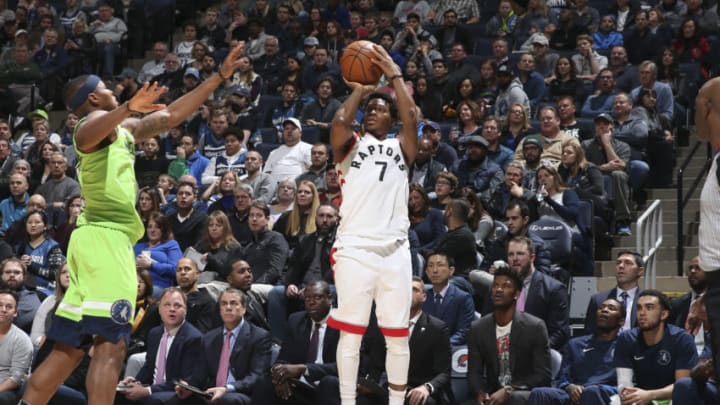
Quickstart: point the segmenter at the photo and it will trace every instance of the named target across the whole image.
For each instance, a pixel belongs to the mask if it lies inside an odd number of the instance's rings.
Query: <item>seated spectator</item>
[[[220,325],[221,321],[217,309],[217,303],[214,298],[206,288],[199,288],[199,282],[200,272],[195,261],[186,257],[184,257],[178,260],[176,268],[176,284],[182,290],[186,297],[187,301],[187,315],[186,320],[195,326],[201,333],[205,333],[214,328]]]
[[[267,36],[265,30],[264,21],[255,16],[255,17],[248,15],[247,24],[247,35],[243,54],[250,58],[250,64],[264,54],[264,41]]]
[[[705,2],[702,0],[697,0],[693,1],[687,1],[687,13],[684,17],[694,19],[697,23],[697,27],[701,34],[709,36],[718,34],[718,14],[713,7],[713,3],[709,1]]]
[[[256,283],[253,287],[254,291],[266,297],[271,288],[279,281],[286,263],[289,249],[286,241],[282,234],[268,229],[270,218],[270,207],[262,201],[253,201],[250,207],[249,216],[249,227],[252,234],[252,240],[246,245],[231,253],[231,257],[242,257],[252,268]]]
[[[179,259],[183,256],[177,241],[173,239],[173,234],[169,220],[165,216],[158,212],[151,214],[146,226],[147,242],[140,242],[135,245],[134,249],[136,256],[136,265],[138,269],[149,271],[153,279],[154,291],[153,297],[158,297],[164,288],[168,287],[174,284],[175,274],[175,268]]]
[[[612,366],[614,353],[620,328],[625,320],[626,310],[625,306],[613,298],[608,298],[601,303],[596,312],[596,334],[572,338],[564,348],[561,368],[559,374],[559,382],[556,388],[545,387],[533,389],[527,403],[531,405],[574,401],[578,403],[610,403],[610,397],[617,393],[617,378],[615,370]]]
[[[248,151],[245,161],[245,169],[247,173],[247,177],[242,180],[243,184],[249,185],[253,190],[253,194],[254,198],[269,203],[275,196],[277,187],[277,183],[272,181],[272,177],[268,174],[263,173],[262,169],[263,165],[263,160],[262,156],[259,152],[252,150],[254,151]]]
[[[557,219],[567,224],[572,229],[573,247],[573,271],[583,274],[594,274],[594,263],[592,259],[592,248],[589,240],[590,224],[583,223],[580,218],[579,203],[579,198],[576,192],[565,185],[556,169],[546,166],[538,168],[536,174],[538,183],[540,187],[538,193],[543,197],[537,204],[538,215]]]
[[[170,90],[179,89],[182,85],[182,80],[184,75],[184,71],[177,56],[173,53],[168,53],[165,57],[163,65],[164,70],[160,73],[148,80],[151,82],[156,82],[161,86],[166,86]]]
[[[493,311],[473,324],[468,337],[468,383],[473,395],[480,402],[487,402],[491,397],[501,403],[524,403],[524,399],[530,395],[530,390],[536,387],[550,386],[551,378],[551,364],[547,329],[541,320],[523,311],[528,287],[523,285],[522,275],[508,269],[500,269],[495,273],[492,288],[492,299]],[[516,360],[510,362],[511,357]]]
[[[31,195],[26,205],[26,210],[27,214],[35,212],[43,212],[47,218],[47,228],[50,233],[65,220],[63,209],[51,206],[47,208],[44,198],[38,194]],[[8,229],[5,234],[5,239],[11,246],[15,246],[26,241],[26,225],[23,217],[19,220],[14,222]]]
[[[593,46],[594,44],[593,38],[589,35],[583,34],[576,39],[578,53],[572,56],[572,61],[575,65],[576,74],[576,78],[588,81],[593,81],[601,69],[607,67],[608,61],[606,57],[597,53]],[[583,96],[580,100],[584,100]]]
[[[437,43],[433,35],[421,26],[421,16],[417,9],[405,15],[400,16],[402,21],[397,21],[405,26],[397,33],[395,40],[392,46],[392,50],[396,51],[409,60],[419,50],[421,37],[427,37],[433,43]],[[427,2],[404,1],[404,7],[410,6],[414,8],[427,7]],[[396,6],[396,19],[397,17],[397,8],[401,5]]]
[[[600,216],[609,224],[611,216],[608,212],[609,208],[604,186],[604,180],[601,172],[594,164],[587,161],[583,147],[577,141],[571,140],[563,143],[562,149],[563,151],[561,163],[558,168],[558,172],[563,182],[575,192],[581,200],[590,201],[593,203],[593,209],[596,216]]]
[[[186,67],[192,59],[192,48],[197,39],[197,25],[193,22],[187,22],[182,25],[183,40],[178,42],[175,47],[174,52],[177,56],[181,66]]]
[[[592,133],[588,133],[577,121],[575,117],[576,109],[576,105],[573,97],[569,96],[563,96],[558,99],[558,105],[557,107],[560,120],[560,130],[566,135],[573,138],[578,143],[583,140],[592,138]]]
[[[614,358],[614,363],[617,369],[618,385],[625,388],[618,393],[623,401],[641,402],[651,398],[666,400],[672,398],[673,384],[680,379],[689,377],[691,369],[696,365],[698,358],[692,336],[680,328],[665,323],[669,316],[671,308],[669,299],[662,292],[655,290],[645,290],[640,293],[637,300],[638,320],[638,327],[622,334],[618,338]],[[657,362],[657,353],[663,353],[667,353],[663,362]]]
[[[294,178],[307,171],[311,164],[311,145],[301,140],[302,126],[300,122],[297,118],[291,117],[282,121],[283,131],[283,139],[284,143],[270,153],[264,168],[264,173],[270,174],[275,181],[279,181],[287,177]]]
[[[559,14],[557,28],[551,33],[549,44],[552,49],[560,51],[573,51],[577,48],[576,39],[581,35],[588,34],[588,27],[581,25],[578,21],[580,17],[571,5],[561,9]]]
[[[452,169],[457,164],[458,160],[457,151],[450,145],[445,142],[442,138],[442,134],[438,123],[431,121],[425,123],[422,128],[422,137],[432,140],[433,153],[432,154],[437,161],[443,164],[447,168]]]
[[[469,217],[470,209],[469,205],[463,199],[453,199],[447,204],[444,214],[444,221],[448,230],[445,236],[438,244],[435,252],[445,254],[448,258],[452,258],[455,266],[455,273],[453,279],[457,286],[462,288],[467,292],[472,293],[472,288],[467,281],[470,271],[477,268],[478,264],[478,260],[474,235],[470,229],[467,223]]]
[[[500,143],[500,130],[499,132],[500,121],[498,118],[491,116],[484,119],[482,130],[482,137],[488,142],[487,154],[487,158],[492,162],[499,166],[504,172],[508,165],[513,159],[513,151]]]
[[[229,273],[227,280],[230,288],[234,288],[243,292],[247,297],[245,320],[259,327],[269,331],[271,329],[262,304],[265,300],[264,297],[252,290],[252,285],[253,277],[252,270],[249,264],[244,260],[235,258],[231,260],[231,264]]]
[[[165,70],[164,62],[169,50],[166,42],[159,41],[154,44],[152,49],[153,55],[152,59],[143,64],[138,74],[138,82],[143,83],[149,81],[156,76],[162,74]]]
[[[45,31],[44,36],[45,39],[44,44],[39,50],[34,53],[33,60],[39,67],[44,75],[44,79],[40,84],[41,90],[41,94],[46,100],[57,101],[61,98],[62,90],[66,76],[65,69],[70,65],[70,59],[62,44],[59,40],[60,35],[55,29],[51,28]]]
[[[253,71],[262,78],[263,88],[262,93],[276,94],[277,92],[273,85],[279,78],[281,72],[286,61],[284,56],[281,52],[280,47],[281,45],[278,37],[269,35],[265,38],[264,47],[264,54],[254,61]],[[283,4],[278,7],[278,15],[284,7],[285,8]]]
[[[559,58],[559,54],[550,49],[548,37],[541,33],[534,33],[528,40],[532,48],[528,51],[534,56],[535,62],[535,69],[547,79],[553,76],[556,64]]]
[[[488,155],[488,142],[484,137],[477,135],[473,135],[462,140],[463,143],[467,144],[467,154],[465,158],[461,159],[457,166],[453,170],[458,178],[458,186],[461,187],[469,186],[486,201],[492,193],[502,182],[503,171],[498,165],[491,161]]]
[[[225,129],[222,133],[224,140],[224,150],[219,154],[212,157],[209,162],[202,175],[202,185],[207,186],[213,184],[220,179],[220,176],[229,171],[234,172],[237,176],[241,176],[245,174],[244,162],[247,152],[243,138],[242,129],[235,127],[230,127]]]
[[[124,34],[127,33],[127,27],[123,20],[113,16],[114,10],[110,5],[105,4],[101,4],[98,9],[99,13],[99,18],[93,21],[90,32],[94,35],[97,42],[98,58],[102,64],[102,76],[105,81],[110,81],[114,77],[115,59],[120,53],[120,42]]]
[[[458,110],[461,103],[466,102],[472,102],[476,104],[481,116],[485,116],[486,105],[490,103],[484,98],[480,96],[479,90],[475,84],[476,80],[468,77],[463,77],[461,73],[454,76],[455,86],[455,91],[449,95],[449,99],[445,101],[447,107],[446,110],[446,115],[450,114],[449,109]]]
[[[26,285],[37,288],[47,295],[52,294],[55,288],[55,275],[60,269],[65,259],[57,242],[47,235],[48,223],[47,217],[42,211],[36,211],[28,214],[24,219],[26,235],[15,247],[16,254],[31,274],[25,281]]]
[[[135,172],[139,187],[154,186],[157,184],[159,175],[168,172],[169,162],[165,157],[160,155],[159,145],[160,145],[159,137],[154,137],[145,140],[141,145],[143,154],[135,158]]]
[[[71,32],[66,32],[66,39],[64,47],[70,59],[69,77],[76,77],[83,74],[89,74],[93,72],[94,67],[94,63],[97,59],[97,42],[94,35],[90,33],[86,20],[82,19],[78,19],[73,23]],[[161,70],[158,74],[163,72]]]
[[[536,108],[541,101],[545,99],[547,90],[543,75],[535,70],[535,65],[534,56],[529,53],[521,55],[519,62],[517,63],[518,77],[523,86],[523,90],[528,96],[531,108]]]
[[[327,321],[333,298],[329,285],[323,281],[315,281],[306,287],[304,304],[305,310],[291,315],[288,321],[288,331],[283,340],[283,344],[277,359],[270,369],[270,373],[259,380],[253,391],[253,403],[298,403],[286,401],[291,397],[297,397],[301,395],[295,381],[300,378],[305,384],[312,384],[312,392],[302,391],[312,403],[321,405],[339,403],[339,390],[335,357],[339,333],[337,329],[327,327]]]
[[[196,136],[188,134],[184,134],[180,139],[180,145],[177,149],[177,158],[171,162],[168,168],[168,173],[178,181],[183,174],[190,174],[196,179],[197,183],[201,183],[202,175],[209,164],[209,159],[201,155],[198,150],[198,140]]]
[[[43,301],[35,314],[30,335],[31,341],[35,349],[43,345],[55,310],[62,300],[70,282],[69,273],[69,269],[67,263],[63,263],[62,267],[55,275],[55,283],[56,287],[54,293],[46,297]]]
[[[51,166],[48,180],[37,188],[36,192],[44,197],[47,203],[55,207],[64,207],[67,200],[74,195],[80,194],[80,187],[77,181],[66,175],[67,165],[67,158],[60,152],[54,152],[50,157],[49,162]]]
[[[632,90],[631,94],[630,107],[632,107],[634,101],[638,99],[639,92],[643,88],[653,89],[657,97],[656,107],[659,115],[664,117],[668,121],[673,121],[673,95],[672,91],[668,85],[657,80],[657,74],[658,68],[656,64],[650,60],[646,60],[641,63],[639,67],[640,81],[640,85]],[[685,124],[684,117],[681,124]],[[626,141],[633,147],[633,143]],[[638,130],[641,136],[642,131]],[[614,113],[617,117],[618,112]]]
[[[225,96],[224,109],[227,114],[227,118],[231,126],[240,128],[241,130],[238,135],[241,137],[241,142],[246,145],[250,136],[257,128],[259,124],[257,114],[257,105],[252,103],[251,94],[249,89],[240,87],[235,89],[230,95]]]
[[[487,37],[503,37],[512,38],[517,24],[520,19],[520,17],[514,13],[510,0],[501,0],[498,5],[498,11],[486,24],[486,33]]]
[[[142,401],[149,403],[166,401],[175,396],[175,383],[180,380],[189,381],[193,373],[202,359],[202,334],[189,322],[185,322],[187,310],[187,299],[181,290],[176,287],[171,287],[164,290],[159,300],[159,311],[162,321],[162,325],[155,327],[149,331],[147,341],[147,360],[135,377],[129,375],[120,382],[127,388],[116,396],[116,400]]]
[[[27,212],[26,207],[30,197],[28,191],[28,180],[23,174],[15,173],[10,176],[9,187],[10,185],[10,196],[0,202],[0,213],[2,216],[2,226],[0,229],[3,234],[8,230],[13,223],[25,217]]]
[[[444,210],[446,206],[452,199],[456,197],[459,191],[458,184],[458,178],[453,174],[449,172],[440,172],[435,179],[435,197],[431,199],[430,207],[434,208]]]
[[[558,111],[553,107],[546,106],[540,110],[539,115],[541,123],[540,132],[540,137],[526,137],[522,144],[516,148],[515,153],[514,160],[524,161],[524,148],[529,139],[534,139],[529,143],[536,146],[538,142],[541,143],[541,154],[539,158],[551,164],[556,164],[561,160],[562,150],[561,146],[564,141],[573,138],[560,131],[560,119]]]
[[[138,199],[135,207],[138,214],[145,227],[147,227],[150,217],[152,214],[160,212],[161,205],[160,196],[156,188],[148,187],[143,187],[138,192]],[[146,235],[144,235],[142,240],[146,240]]]
[[[227,216],[221,211],[211,211],[208,216],[208,220],[200,240],[194,247],[196,251],[203,255],[203,263],[205,264],[201,278],[201,282],[208,282],[214,280],[226,280],[229,270],[230,252],[241,245],[234,237],[230,223]]]
[[[512,104],[509,109],[508,113],[502,124],[502,130],[499,143],[513,150],[515,150],[522,141],[524,137],[531,133],[533,130],[530,124],[530,110],[520,104]]]
[[[14,292],[17,296],[16,314],[12,322],[29,335],[31,330],[34,317],[41,303],[39,294],[35,291],[29,290],[25,285],[25,279],[27,275],[27,266],[19,259],[14,257],[4,258],[0,265],[1,269],[1,274],[2,286]],[[44,300],[45,296],[43,293],[42,297]]]
[[[79,195],[76,195],[68,199],[65,208],[65,220],[62,224],[58,225],[54,232],[53,238],[57,241],[64,255],[66,255],[69,241],[71,236],[77,225],[77,219],[82,212],[83,212],[85,203],[83,198]]]
[[[239,183],[238,175],[233,171],[227,171],[210,185],[204,192],[201,199],[209,204],[208,212],[212,212],[218,210],[222,211],[226,213],[232,209],[234,202],[233,192]]]
[[[186,182],[181,182],[177,188],[176,203],[177,201],[177,213],[168,216],[170,224],[172,228],[172,233],[182,252],[189,247],[195,245],[199,239],[203,228],[207,220],[207,214],[201,209],[195,207],[197,195],[196,187],[192,183]]]
[[[305,104],[300,115],[300,121],[307,126],[316,126],[319,131],[319,141],[325,143],[330,143],[329,130],[332,119],[340,105],[340,101],[333,97],[333,92],[337,85],[332,77],[328,76],[318,80],[316,90],[316,97],[315,101]]]
[[[650,171],[648,175],[648,182],[650,187],[663,187],[673,184],[674,152],[674,138],[672,125],[665,116],[661,115],[657,109],[657,93],[651,88],[643,88],[640,91],[635,102],[637,106],[637,111],[641,120],[647,123],[648,131],[647,154],[646,161],[650,167]]]
[[[294,181],[289,177],[278,182],[277,191],[276,195],[272,200],[276,202],[270,206],[271,224],[274,224],[282,214],[291,210],[295,201],[295,196],[297,187]]]
[[[601,114],[610,114],[613,109],[613,101],[617,92],[615,88],[615,77],[613,72],[610,68],[600,69],[598,76],[598,91],[588,97],[585,101],[581,110],[580,116],[584,118],[593,118]]]
[[[633,109],[632,99],[625,93],[621,93],[615,96],[613,109],[614,117],[612,132],[614,138],[624,142],[630,146],[630,156],[629,181],[637,199],[644,193],[644,184],[650,168],[645,160],[645,154],[647,143],[648,134],[647,123],[643,120],[637,109]],[[663,114],[660,107],[660,99],[657,99],[657,106],[659,114]],[[670,97],[670,110],[672,110],[672,97]]]
[[[330,203],[338,208],[342,205],[342,190],[340,184],[339,176],[335,165],[331,165],[325,172],[325,179],[326,189],[322,192],[319,193],[320,201],[322,203]]]
[[[319,280],[329,284],[334,292],[334,282],[330,256],[332,247],[335,241],[335,233],[338,222],[338,209],[330,204],[323,204],[317,208],[315,217],[316,231],[308,235],[293,252],[288,264],[288,272],[283,285],[275,286],[268,295],[268,309],[271,332],[275,339],[282,340],[286,334],[288,314],[301,309],[301,301],[305,295],[306,289]]]
[[[329,62],[332,63],[337,64],[340,56],[345,46],[344,32],[340,24],[336,21],[327,21],[324,32],[320,33],[321,48],[327,49]],[[387,51],[391,53],[391,50]]]
[[[3,337],[3,360],[0,369],[0,402],[7,404],[13,404],[18,401],[19,388],[29,372],[33,351],[33,346],[29,337],[12,322],[18,314],[18,306],[19,302],[17,294],[9,290],[3,289],[0,293],[0,304],[4,309],[5,314],[0,319],[0,333]]]
[[[689,333],[694,336],[695,343],[699,357],[702,356],[705,349],[710,347],[709,342],[706,342],[706,336],[705,332],[706,318],[703,314],[704,300],[700,300],[707,291],[707,281],[705,272],[700,266],[699,261],[699,257],[695,256],[690,261],[689,265],[686,269],[687,280],[691,291],[681,296],[671,300],[672,310],[669,322],[684,329]]]
[[[302,68],[301,61],[297,55],[286,55],[286,61],[284,66],[275,80],[270,83],[272,87],[269,92],[271,94],[279,94],[283,93],[284,83],[293,83],[296,92],[303,89],[301,81],[302,75]]]
[[[419,253],[425,256],[434,251],[440,242],[445,236],[446,231],[443,219],[443,214],[441,210],[430,207],[430,200],[424,188],[417,183],[410,183],[410,189],[408,207],[408,211],[410,218],[410,229],[415,231],[420,242]]]
[[[316,228],[315,219],[316,212],[320,203],[319,196],[314,184],[308,180],[300,181],[300,183],[295,194],[295,200],[293,204],[292,209],[281,214],[279,218],[273,223],[273,229],[283,235],[288,244],[290,255],[306,236],[315,232]]]
[[[328,147],[326,143],[318,142],[311,147],[311,165],[308,171],[298,176],[295,180],[298,185],[305,180],[312,182],[320,193],[324,192],[326,188],[325,178],[326,176],[326,170],[329,168],[328,163]]]
[[[263,77],[262,77],[253,71],[253,62],[249,56],[242,56],[239,61],[243,62],[233,76],[232,81],[232,85],[241,88],[246,88],[250,90],[250,100],[253,105],[257,104],[263,84]]]
[[[471,295],[452,284],[450,280],[455,271],[454,260],[443,253],[431,253],[428,257],[425,272],[432,285],[425,293],[429,298],[421,305],[424,312],[441,320],[447,324],[450,337],[450,344],[454,346],[466,344],[467,334],[470,330],[470,326],[475,316],[474,306]]]
[[[495,239],[495,227],[494,220],[485,208],[483,203],[470,187],[466,187],[461,190],[460,197],[467,202],[470,208],[470,212],[468,218],[468,226],[475,236],[476,244],[476,248],[481,255],[484,255],[486,246]]]
[[[522,104],[526,109],[530,110],[530,101],[523,88],[523,85],[519,78],[515,77],[512,71],[508,65],[499,65],[497,72],[497,81],[498,91],[497,96],[493,105],[495,116],[502,120],[509,114],[510,106],[514,104]]]
[[[117,76],[115,78],[117,82],[113,91],[114,94],[118,103],[123,103],[129,101],[141,87],[141,85],[137,79],[137,72],[130,68],[126,68]]]
[[[186,64],[189,67],[195,68],[199,72],[203,67],[203,61],[205,56],[212,56],[209,45],[200,40],[196,40],[192,47],[191,54],[192,59]]]
[[[675,28],[668,22],[666,22],[665,17],[659,8],[654,8],[649,10],[648,11],[648,26],[652,34],[655,35],[659,42],[665,46],[669,46],[675,33]],[[659,4],[662,5],[664,1]]]
[[[418,141],[418,151],[414,162],[409,171],[409,178],[411,183],[416,183],[420,185],[424,188],[425,192],[429,193],[433,191],[435,187],[435,179],[439,173],[447,171],[446,166],[436,160],[433,156],[434,152],[432,141],[428,137],[424,137]]]
[[[515,49],[523,50],[528,49],[523,46],[529,41],[529,51],[532,51],[533,42],[528,40],[538,31],[542,32],[549,23],[556,24],[556,16],[550,13],[548,8],[544,2],[536,0],[528,1],[525,9],[525,13],[519,19],[514,34]]]
[[[577,76],[576,65],[567,57],[562,56],[558,59],[554,69],[554,75],[545,81],[549,82],[548,91],[548,100],[556,101],[562,96],[571,96],[576,99],[582,100],[583,82]]]
[[[469,31],[461,25],[463,22],[457,18],[461,10],[456,10],[449,4],[445,4],[442,10],[434,9],[429,12],[427,18],[433,24],[442,26],[434,35],[437,40],[438,47],[443,57],[449,57],[451,53],[452,44],[456,42],[460,42],[464,44],[466,49],[470,49],[473,39]]]
[[[630,23],[630,15],[624,27],[620,27],[618,22],[618,31],[622,31],[624,36],[623,44],[627,52],[628,61],[633,65],[637,65],[646,60],[654,60],[657,54],[658,46],[658,39],[650,30],[648,24],[648,13],[644,10],[638,10],[634,17],[634,24]]]
[[[505,217],[505,213],[510,205],[517,200],[522,200],[527,203],[535,197],[535,192],[524,187],[522,183],[524,176],[524,169],[522,163],[514,161],[509,164],[504,173],[504,182],[494,189],[488,200],[487,204],[488,210],[493,217],[501,219]]]
[[[32,85],[40,81],[43,77],[39,66],[32,61],[30,51],[27,44],[17,44],[14,49],[14,57],[11,62],[0,66],[0,86],[9,90],[9,96],[13,98],[17,104],[15,111],[18,115],[23,116],[31,110],[31,101],[34,97],[37,102],[39,99],[39,93],[36,88],[34,91]]]
[[[623,36],[621,32],[616,31],[615,18],[612,14],[607,14],[602,17],[597,31],[592,34],[594,50],[608,50],[615,46],[623,46]]]
[[[711,48],[710,42],[700,31],[697,26],[697,22],[691,18],[686,18],[681,25],[677,37],[672,40],[672,46],[675,50],[678,56],[678,63],[697,63],[703,65],[702,71],[704,79],[708,77],[708,73],[706,65],[706,55],[710,52]]]
[[[161,323],[156,300],[152,297],[153,293],[153,286],[151,274],[146,270],[138,270],[137,274],[138,286],[135,307],[135,313],[133,318],[130,338],[130,342],[128,348],[128,357],[138,353],[144,353],[146,349],[146,343],[149,330],[157,326]],[[138,370],[134,372],[125,375],[135,375]]]
[[[416,80],[413,95],[413,99],[415,103],[421,110],[426,118],[431,120],[440,121],[442,118],[442,100],[429,87],[430,80],[426,76],[421,76]]]
[[[684,75],[681,75],[679,69],[679,63],[674,49],[670,47],[665,47],[662,51],[659,58],[656,62],[658,67],[657,80],[670,86],[675,101],[673,117],[685,117],[686,113],[685,109],[690,105],[689,92],[688,86],[693,84],[688,82]]]
[[[340,70],[338,65],[329,59],[328,51],[326,48],[318,47],[313,54],[312,62],[305,66],[302,73],[302,81],[306,89],[316,89],[319,84],[319,80],[324,77],[330,76],[338,83],[340,83]],[[333,89],[336,91],[339,89]]]
[[[271,350],[271,343],[268,332],[244,321],[246,306],[246,297],[240,290],[229,289],[222,292],[219,298],[220,315],[223,322],[222,326],[207,332],[203,338],[200,361],[193,372],[189,383],[213,395],[212,398],[219,403],[250,403],[250,395],[270,364]],[[179,387],[176,392],[181,399],[188,399],[194,393]]]

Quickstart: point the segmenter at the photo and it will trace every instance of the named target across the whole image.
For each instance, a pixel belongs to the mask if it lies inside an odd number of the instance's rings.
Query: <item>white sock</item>
[[[362,335],[354,334],[341,331],[337,347],[336,359],[338,371],[340,395],[342,405],[356,405],[357,378],[359,365],[359,355],[362,339]]]
[[[406,337],[389,337],[385,337],[387,349],[386,361],[385,365],[388,378],[388,382],[396,386],[405,386],[407,382],[410,353],[408,343],[410,338]],[[397,391],[389,388],[389,405],[403,405],[405,398],[405,391]]]
[[[404,404],[406,392],[404,391],[399,391],[389,388],[389,400],[388,405],[402,405]]]

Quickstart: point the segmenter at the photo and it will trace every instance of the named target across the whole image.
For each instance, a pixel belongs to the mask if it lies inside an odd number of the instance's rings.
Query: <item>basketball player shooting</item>
[[[337,233],[333,256],[335,281],[338,297],[338,307],[332,311],[328,324],[341,332],[336,356],[340,383],[340,397],[343,405],[354,405],[356,401],[356,388],[361,341],[368,325],[372,303],[376,301],[376,316],[387,345],[386,368],[389,385],[389,405],[400,405],[404,403],[409,361],[408,334],[409,311],[411,300],[411,261],[408,238],[409,221],[407,208],[408,192],[408,168],[413,164],[417,148],[415,105],[404,84],[400,69],[381,46],[375,45],[369,50],[371,63],[380,68],[396,91],[397,105],[389,95],[375,92],[375,86],[346,81],[352,92],[333,117],[331,143],[337,161],[343,200],[340,210],[341,221]],[[365,100],[361,134],[354,134],[351,125],[362,101]],[[399,114],[402,126],[396,139],[388,139],[388,134]]]
[[[80,76],[66,86],[65,100],[70,110],[81,118],[75,127],[73,140],[79,159],[79,179],[87,207],[79,218],[68,248],[68,264],[70,268],[70,286],[58,308],[47,337],[55,343],[53,351],[32,374],[20,404],[44,405],[81,361],[87,348],[92,345],[93,353],[86,380],[89,405],[112,404],[130,336],[137,284],[133,246],[143,234],[144,227],[134,207],[137,194],[137,185],[133,167],[135,142],[148,139],[178,125],[198,108],[222,82],[228,79],[239,66],[243,46],[242,42],[230,52],[218,71],[193,90],[166,107],[155,102],[168,88],[146,83],[128,102],[118,105],[111,90],[96,75]],[[151,113],[140,119],[130,117],[134,113]]]

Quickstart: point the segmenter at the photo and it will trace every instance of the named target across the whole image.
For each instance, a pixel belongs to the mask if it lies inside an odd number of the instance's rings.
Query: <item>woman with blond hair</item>
[[[320,204],[319,194],[313,182],[304,179],[298,186],[293,207],[290,211],[283,213],[273,226],[273,230],[281,233],[287,241],[291,251],[299,244],[301,238],[316,231],[316,224],[315,220],[317,208]]]
[[[532,128],[530,124],[530,115],[528,110],[521,104],[512,104],[505,119],[502,124],[502,129],[501,136],[499,141],[501,145],[508,147],[512,150],[516,150],[517,146],[522,142],[523,138],[532,132]]]
[[[587,161],[583,148],[576,140],[572,139],[564,142],[562,146],[561,164],[558,168],[558,173],[567,186],[573,189],[581,200],[592,201],[595,215],[602,217],[606,221],[609,219],[607,209],[607,195],[604,188],[604,182],[603,175],[595,165]]]

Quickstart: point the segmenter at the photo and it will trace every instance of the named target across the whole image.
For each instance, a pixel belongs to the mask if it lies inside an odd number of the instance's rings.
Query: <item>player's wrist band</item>
[[[127,110],[131,113],[143,114],[142,113],[141,111],[134,110],[130,108],[130,106],[129,101],[125,103]]]
[[[222,78],[220,79],[226,80],[230,79],[232,75],[232,73],[227,77],[223,76],[222,73],[222,72],[220,68],[218,71],[218,75]]]
[[[401,74],[396,74],[392,76],[391,76],[389,80],[391,82],[398,78],[402,79],[403,77],[403,75]]]

